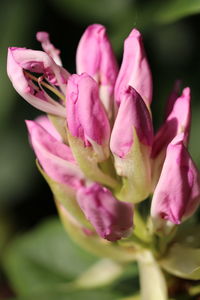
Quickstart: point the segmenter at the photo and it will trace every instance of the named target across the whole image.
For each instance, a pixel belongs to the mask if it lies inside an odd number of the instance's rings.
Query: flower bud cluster
[[[41,169],[51,187],[57,201],[62,207],[64,198],[66,213],[70,221],[80,227],[86,235],[97,235],[112,242],[127,236],[134,230],[134,209],[144,200],[151,201],[151,207],[150,214],[155,231],[161,231],[180,223],[192,215],[200,204],[200,184],[199,173],[187,149],[189,136],[191,113],[190,102],[191,98],[189,87],[185,88],[181,95],[177,90],[177,84],[169,99],[164,122],[158,131],[154,134],[150,107],[152,99],[152,76],[143,45],[142,36],[138,30],[133,29],[125,41],[122,63],[120,69],[103,25],[94,24],[88,27],[84,33],[78,46],[76,60],[77,74],[71,74],[63,68],[58,49],[51,44],[48,34],[44,32],[37,33],[37,38],[41,43],[44,51],[38,51],[22,48],[9,48],[7,69],[9,77],[16,91],[29,103],[47,114],[38,118],[34,121],[26,121],[32,147],[35,153]],[[69,205],[68,198],[74,203]],[[152,195],[152,200],[145,200]]]

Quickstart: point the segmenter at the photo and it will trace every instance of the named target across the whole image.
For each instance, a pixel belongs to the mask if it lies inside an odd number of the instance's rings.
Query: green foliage
[[[161,262],[161,266],[167,271],[172,274],[181,278],[189,279],[194,280],[199,280],[200,278],[200,248],[193,248],[184,246],[181,244],[176,243],[170,248],[169,252],[166,256]]]
[[[68,16],[70,19],[73,15],[73,20],[86,22],[84,24],[97,23],[103,23],[109,27],[113,44],[117,52],[122,48],[120,42],[134,26],[145,31],[152,31],[158,26],[171,23],[190,15],[200,13],[200,0],[170,0],[166,1],[154,0],[148,1],[132,0],[105,0],[101,1],[97,0],[88,0],[84,1],[80,0],[51,0],[61,13]]]
[[[193,280],[200,280],[200,226],[191,219],[186,222],[179,228],[176,236],[172,245],[166,255],[161,261],[161,265],[165,270],[174,275],[181,278]]]
[[[124,264],[120,264],[110,260],[97,260],[97,258],[81,249],[70,240],[60,223],[57,219],[52,219],[39,226],[31,232],[20,237],[11,243],[4,256],[4,267],[7,275],[14,289],[22,299],[32,299],[32,295],[37,295],[37,299],[67,299],[79,299],[83,294],[82,299],[116,299],[116,292],[119,296],[122,292],[119,277],[122,276],[122,283],[128,279],[126,278],[131,278],[131,284],[130,291],[133,292],[133,284],[132,282],[137,275],[137,270],[132,264],[128,267]],[[111,288],[102,288],[109,284]],[[101,290],[94,291],[98,287],[102,287]],[[91,292],[87,292],[86,289],[92,289]],[[134,289],[138,289],[137,283]]]
[[[154,5],[151,5],[154,7],[155,11],[154,18],[155,16],[155,21],[159,23],[166,23],[173,22],[181,18],[194,14],[200,13],[200,1],[198,0],[172,0],[168,1],[162,1],[164,2],[159,1],[152,1],[152,3],[154,2]]]
[[[14,287],[19,294],[26,294],[34,291],[48,288],[52,288],[52,284],[63,284],[70,280],[74,279],[96,261],[95,257],[83,251],[74,244],[73,244],[64,231],[58,220],[52,220],[47,222],[46,222],[29,234],[26,234],[20,238],[16,239],[8,250],[5,256],[5,261],[4,265]]]
[[[73,13],[73,17],[81,18],[82,20],[86,20],[90,19],[91,23],[94,19],[94,21],[99,20],[102,22],[112,22],[121,17],[127,15],[128,18],[130,18],[132,23],[137,21],[141,19],[140,24],[147,26],[150,24],[160,24],[173,22],[181,18],[189,15],[196,14],[200,12],[200,0],[175,0],[163,1],[155,0],[147,1],[131,0],[105,0],[101,1],[97,0],[84,0],[86,1],[78,0],[58,0],[60,1],[53,0],[57,7],[67,14]]]

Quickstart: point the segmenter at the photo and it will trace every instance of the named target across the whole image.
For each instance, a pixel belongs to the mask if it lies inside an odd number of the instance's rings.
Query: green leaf
[[[184,244],[177,243],[172,246],[167,254],[160,262],[161,266],[168,272],[178,277],[194,280],[199,280],[200,278],[200,249],[198,248],[193,248],[185,246]]]
[[[4,266],[7,274],[14,288],[19,295],[28,294],[40,290],[49,289],[60,285],[63,286],[68,281],[75,279],[78,275],[82,273],[96,261],[96,258],[92,255],[87,253],[74,244],[69,238],[58,220],[54,219],[45,222],[30,233],[18,238],[10,245],[4,258]]]

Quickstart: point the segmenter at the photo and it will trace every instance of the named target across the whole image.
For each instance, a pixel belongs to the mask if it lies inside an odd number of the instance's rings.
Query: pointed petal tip
[[[17,49],[21,49],[20,48],[14,47],[8,47],[8,52],[11,52]]]
[[[92,30],[93,32],[93,30],[97,32],[98,33],[105,32],[106,30],[105,26],[101,25],[103,24],[98,24],[96,23],[91,25],[90,25],[86,28],[86,32],[88,29],[88,31]]]
[[[191,95],[191,91],[190,87],[185,87],[187,88],[184,88],[182,93],[186,98],[186,96],[190,96]]]
[[[135,28],[130,32],[130,33],[128,37],[130,37],[141,38],[142,36],[140,32],[140,31]]]

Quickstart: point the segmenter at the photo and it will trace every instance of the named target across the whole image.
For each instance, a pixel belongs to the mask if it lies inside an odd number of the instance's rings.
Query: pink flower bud
[[[167,149],[166,157],[161,174],[160,178],[156,187],[152,201],[151,210],[151,214],[157,229],[162,229],[162,225],[166,225],[167,221],[171,222],[173,224],[180,224],[181,221],[191,216],[197,208],[200,202],[200,180],[198,171],[187,150],[184,145],[184,134],[182,133],[177,135],[169,145]]]
[[[43,117],[41,120],[41,116],[38,121],[26,121],[26,123],[29,133],[32,146],[40,164],[48,176],[54,180],[59,183],[68,185],[71,187],[76,188],[82,185],[82,181],[84,177],[76,164],[70,149],[67,145],[64,144],[55,137],[59,133],[55,134],[55,128],[52,136],[49,132],[52,126],[47,118]],[[39,124],[45,124],[46,129]]]
[[[105,85],[109,85],[112,89],[114,86],[118,71],[117,63],[114,55],[113,50],[107,36],[105,27],[101,25],[97,24],[93,24],[88,27],[85,31],[79,43],[77,50],[77,58],[76,56],[77,64],[77,72],[80,74],[84,72],[88,73],[92,77],[97,80],[98,83]]]
[[[86,217],[91,223],[94,227],[97,232],[101,237],[110,241],[115,241],[120,239],[128,233],[133,226],[133,205],[125,202],[121,202],[114,198],[111,192],[107,189],[97,184],[90,185],[92,186],[80,188],[77,193],[77,200]]]
[[[133,29],[129,36],[125,41],[124,46],[124,52],[122,64],[117,79],[115,87],[115,100],[119,106],[120,100],[120,96],[121,90],[125,87],[131,86],[139,93],[148,107],[151,103],[152,97],[152,78],[151,73],[147,59],[144,50],[142,41],[142,37],[139,31],[135,29]]]
[[[188,141],[190,125],[191,117],[191,111],[190,104],[191,100],[190,93],[190,88],[185,88],[181,96],[176,99],[170,113],[164,123],[158,131],[154,139],[153,147],[151,156],[153,160],[153,186],[155,187],[159,177],[166,154],[166,150],[168,145],[179,132],[184,132],[184,144],[187,145]]]
[[[66,103],[67,111],[67,119],[68,127],[70,132],[73,136],[81,139],[86,147],[91,146],[95,147],[95,145],[108,146],[108,143],[110,135],[110,127],[108,119],[105,111],[99,99],[98,92],[98,86],[94,79],[85,73],[80,75],[72,75],[69,79],[67,89],[67,99]]]
[[[120,97],[120,105],[113,129],[112,131],[110,144],[111,150],[114,154],[121,158],[125,158],[128,153],[129,153],[134,142],[134,137],[133,133],[135,129],[137,135],[140,142],[145,145],[151,147],[153,140],[153,130],[151,118],[150,114],[144,102],[141,97],[136,90],[129,86],[128,88],[121,92]]]
[[[136,90],[129,86],[128,88],[121,92],[120,100],[121,102],[111,135],[110,147],[114,157],[115,168],[118,175],[123,176],[123,184],[121,189],[117,196],[120,200],[137,203],[147,198],[150,192],[151,185],[150,158],[151,149],[153,138],[153,131],[151,117],[146,105]]]
[[[40,85],[40,78],[35,84],[32,80],[30,76],[25,71],[43,74],[43,77],[51,84],[59,86],[62,91],[65,91],[67,79],[69,75],[67,71],[60,67],[56,65],[52,58],[45,53],[41,51],[36,51],[28,49],[22,48],[8,48],[8,56],[7,69],[8,75],[14,87],[19,94],[28,102],[35,107],[43,111],[48,113],[53,114],[64,117],[65,115],[65,110],[63,106],[51,98]]]
[[[47,32],[38,32],[37,31],[36,38],[41,44],[43,49],[49,56],[53,58],[53,59],[57,65],[62,66],[62,64],[59,54],[60,56],[60,50],[56,49],[52,43],[50,42],[49,35]]]
[[[97,24],[93,24],[88,27],[85,31],[80,41],[78,46],[76,59],[77,65],[77,73],[80,74],[86,72],[96,80],[99,85],[100,91],[100,97],[103,103],[106,110],[110,116],[112,112],[113,98],[113,92],[116,79],[118,72],[118,68],[116,60],[114,55],[113,50],[107,36],[105,27],[101,25]]]

